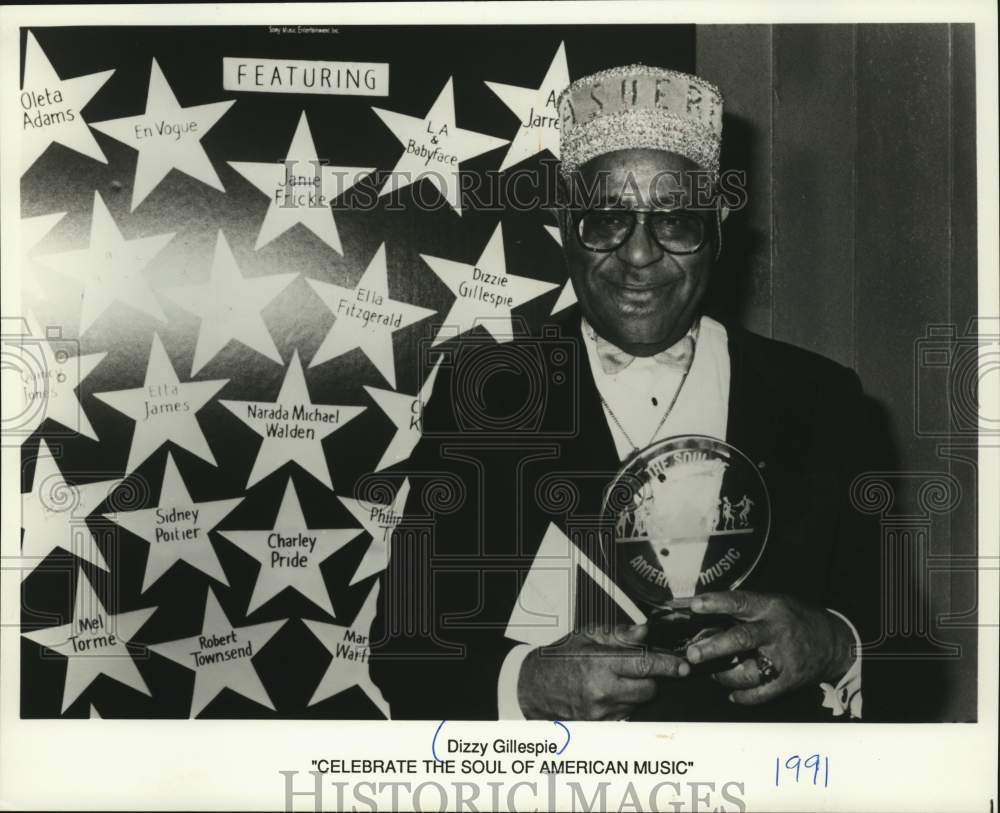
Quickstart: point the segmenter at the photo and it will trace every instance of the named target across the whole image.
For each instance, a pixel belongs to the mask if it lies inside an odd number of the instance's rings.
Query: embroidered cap
[[[713,173],[718,173],[722,126],[723,96],[716,86],[696,76],[672,70],[635,64],[605,70],[577,80],[562,92],[557,102],[560,121],[561,172],[567,175],[592,158],[615,150],[633,148],[652,148],[680,154]]]

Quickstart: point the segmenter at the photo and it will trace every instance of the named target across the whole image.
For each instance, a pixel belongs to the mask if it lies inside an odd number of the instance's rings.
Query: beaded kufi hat
[[[578,79],[562,92],[557,102],[560,120],[561,171],[567,175],[592,158],[615,150],[633,148],[652,148],[680,154],[708,171],[718,173],[722,126],[723,97],[716,86],[696,76],[676,71],[636,64],[606,70]]]

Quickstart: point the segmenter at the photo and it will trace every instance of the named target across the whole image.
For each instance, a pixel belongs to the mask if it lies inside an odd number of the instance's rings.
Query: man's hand
[[[723,686],[734,690],[729,697],[736,704],[753,705],[769,701],[787,692],[808,684],[817,685],[821,682],[835,683],[846,673],[854,659],[852,633],[844,622],[825,610],[811,607],[789,596],[738,591],[704,593],[692,599],[691,610],[697,614],[720,614],[732,616],[738,622],[727,629],[689,647],[686,652],[687,659],[694,664],[722,658],[729,659],[751,654],[729,669],[712,675]],[[759,654],[770,660],[774,668],[771,679],[761,672]]]
[[[528,719],[592,720],[623,719],[636,707],[653,699],[656,692],[655,677],[683,677],[690,673],[690,666],[683,659],[665,652],[649,651],[641,645],[647,633],[646,625],[616,627],[613,631],[584,631],[571,633],[551,647],[536,649],[529,654],[522,665],[518,682],[518,699],[523,712]]]

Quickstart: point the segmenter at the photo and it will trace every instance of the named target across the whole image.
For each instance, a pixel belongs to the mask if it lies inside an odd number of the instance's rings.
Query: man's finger
[[[752,658],[748,658],[732,668],[712,675],[713,679],[726,688],[737,689],[749,688],[761,685],[762,677],[759,666],[756,660]]]
[[[728,615],[741,620],[752,620],[758,617],[764,602],[764,596],[750,591],[733,590],[705,593],[694,597],[690,606],[693,613],[700,614],[713,614]]]
[[[687,659],[692,663],[698,663],[724,657],[729,657],[756,649],[765,642],[763,625],[758,622],[749,622],[736,625],[688,647],[686,654]]]
[[[621,678],[615,682],[612,692],[613,700],[607,701],[619,704],[634,706],[649,702],[656,696],[656,682],[651,679],[635,679]]]
[[[634,625],[620,625],[610,629],[592,629],[587,632],[587,636],[596,643],[606,646],[637,646],[643,642],[648,632],[648,626],[644,624],[636,624]]]
[[[759,686],[746,689],[736,690],[729,695],[730,701],[740,705],[756,705],[764,703],[774,699],[782,694],[785,690],[783,681],[777,680]]]
[[[636,656],[624,656],[612,665],[612,669],[621,677],[642,679],[656,677],[684,677],[690,673],[690,666],[684,659],[669,653],[652,650],[648,650]]]
[[[623,644],[639,644],[644,641],[648,632],[648,625],[644,624],[636,624],[616,628],[616,642]]]
[[[619,721],[627,719],[633,710],[632,705],[620,704],[615,704],[606,706],[599,710],[594,719],[605,721]]]

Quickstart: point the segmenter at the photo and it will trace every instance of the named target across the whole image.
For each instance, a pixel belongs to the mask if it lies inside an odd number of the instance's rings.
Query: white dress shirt
[[[730,369],[727,332],[724,325],[704,315],[697,326],[693,358],[686,377],[681,370],[650,358],[636,358],[623,369],[611,375],[605,372],[598,357],[595,332],[584,319],[582,332],[588,359],[598,391],[604,402],[604,412],[619,458],[623,461],[633,453],[634,445],[641,449],[657,440],[684,434],[700,434],[725,439],[728,420]],[[830,610],[850,627],[855,639],[857,656],[852,666],[835,687],[821,682],[822,706],[831,709],[834,717],[847,713],[853,718],[860,718],[862,705],[860,639],[852,623],[841,614]],[[517,697],[517,684],[522,663],[534,646],[521,644],[512,649],[502,665],[498,682],[499,719],[524,719]],[[676,395],[676,400],[665,420],[664,415]],[[691,566],[697,569],[702,558],[698,556]]]

